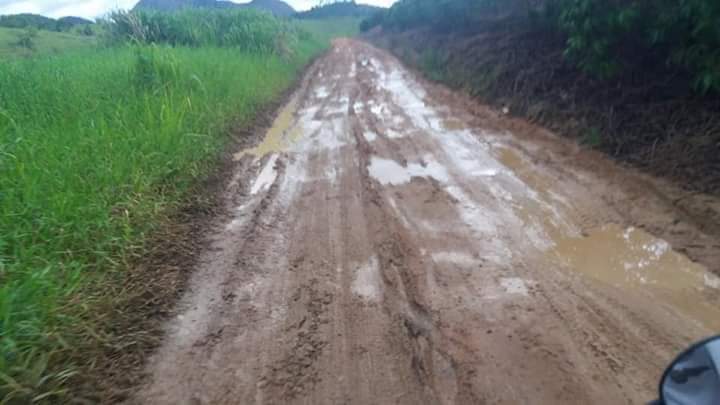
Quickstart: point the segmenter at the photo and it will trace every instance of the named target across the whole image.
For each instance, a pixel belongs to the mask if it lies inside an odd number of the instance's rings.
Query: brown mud
[[[236,150],[237,166],[224,192],[227,214],[214,230],[163,344],[148,364],[148,378],[131,402],[160,404],[337,403],[539,403],[642,403],[653,398],[662,368],[680,348],[717,330],[720,317],[720,279],[716,276],[720,247],[713,225],[674,204],[678,191],[658,180],[637,174],[521,120],[512,119],[416,77],[389,54],[359,41],[337,40],[330,52],[311,67],[301,86],[258,147]]]
[[[214,232],[215,227],[226,221],[226,187],[239,167],[231,151],[251,151],[258,140],[266,136],[268,129],[274,127],[277,117],[301,83],[290,86],[273,100],[260,106],[253,117],[228,123],[228,150],[220,154],[218,162],[210,171],[175,208],[167,210],[167,215],[161,218],[142,248],[142,253],[129,254],[127,271],[116,274],[112,283],[105,280],[99,285],[90,285],[82,294],[88,296],[97,295],[94,311],[83,326],[87,332],[67,356],[55,359],[62,369],[69,364],[77,365],[78,372],[69,377],[67,397],[72,398],[71,403],[119,403],[127,401],[147,378],[145,367],[150,353],[154,352],[165,338],[167,321],[177,314],[177,303],[185,295],[190,277],[198,265],[198,259],[208,247],[208,239]],[[298,76],[304,77],[311,64],[310,62]]]

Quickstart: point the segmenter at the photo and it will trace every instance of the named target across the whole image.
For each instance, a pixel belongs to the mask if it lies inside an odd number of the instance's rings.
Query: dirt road
[[[150,362],[148,383],[138,392],[135,402],[156,404],[347,403],[360,404],[605,403],[641,403],[653,397],[661,370],[680,347],[720,328],[720,280],[701,264],[716,263],[718,243],[689,218],[678,212],[653,183],[550,134],[421,81],[389,55],[358,41],[342,40],[310,69],[303,83],[256,148],[238,152],[236,173],[226,190],[229,218],[217,227],[163,345]],[[681,245],[698,263],[673,250]]]

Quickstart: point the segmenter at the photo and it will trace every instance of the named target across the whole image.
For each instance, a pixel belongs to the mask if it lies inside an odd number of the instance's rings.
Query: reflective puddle
[[[656,298],[658,303],[665,303],[669,304],[685,315],[700,322],[707,327],[714,329],[720,328],[720,308],[712,304],[708,296],[717,296],[720,279],[707,271],[703,266],[691,261],[686,257],[674,251],[668,243],[636,228],[623,229],[613,223],[591,232],[587,237],[568,238],[555,241],[557,245],[547,252],[554,259],[574,271],[588,276],[596,280],[630,292],[642,292]]]
[[[498,160],[538,194],[539,200],[524,199],[513,208],[526,225],[527,237],[532,240],[537,232],[548,242],[547,247],[542,249],[550,260],[575,273],[579,273],[596,282],[600,282],[630,293],[649,295],[654,302],[670,306],[685,317],[692,319],[713,330],[720,330],[720,278],[711,273],[703,266],[693,262],[685,256],[673,250],[669,243],[637,228],[623,228],[612,223],[594,230],[586,236],[572,236],[567,227],[557,223],[558,216],[563,217],[562,212],[547,213],[547,206],[563,207],[567,203],[552,191],[552,183],[519,155],[508,148],[496,148]]]
[[[507,148],[502,147],[497,148],[498,154],[497,158],[503,165],[511,169],[518,178],[541,194],[546,194],[548,189],[551,187],[551,183],[549,179],[535,171],[528,162],[526,162],[520,155]]]
[[[448,182],[448,174],[445,168],[435,161],[431,159],[431,156],[425,156],[423,164],[417,163],[410,163],[405,167],[401,165],[394,160],[380,158],[372,155],[368,169],[370,176],[379,182],[384,185],[401,185],[409,182],[414,177],[431,177],[439,181],[444,182]]]
[[[261,143],[255,147],[243,150],[234,155],[234,160],[239,160],[246,155],[250,155],[259,158],[271,153],[281,152],[287,149],[290,145],[298,140],[303,133],[298,125],[293,125],[295,121],[295,113],[298,107],[298,96],[294,95],[291,99],[282,109],[267,132]]]
[[[449,118],[442,120],[442,125],[446,130],[451,131],[457,131],[462,130],[466,128],[465,124],[461,121],[457,119],[452,118]]]

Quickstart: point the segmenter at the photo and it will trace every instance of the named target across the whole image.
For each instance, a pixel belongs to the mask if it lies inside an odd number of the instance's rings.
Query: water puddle
[[[389,138],[392,139],[399,139],[404,137],[405,135],[402,133],[389,128],[386,131],[385,135]]]
[[[512,170],[516,177],[533,189],[534,196],[518,200],[513,209],[525,225],[527,238],[553,261],[574,272],[579,273],[594,281],[610,285],[622,291],[649,296],[653,302],[671,307],[685,317],[692,319],[711,329],[720,329],[720,303],[717,299],[720,287],[720,278],[710,273],[701,265],[693,262],[683,255],[674,251],[668,243],[636,228],[624,229],[618,225],[610,224],[591,232],[586,237],[576,236],[577,232],[565,222],[566,215],[563,208],[569,204],[552,190],[553,186],[551,179],[534,169],[532,164],[511,149],[500,147],[495,149],[497,158],[503,165]]]
[[[373,156],[368,167],[369,175],[384,185],[401,185],[409,182],[414,177],[431,177],[439,181],[444,182],[448,182],[448,174],[445,168],[428,156],[424,158],[425,164],[411,163],[404,167],[395,161],[390,159],[384,159]]]
[[[452,118],[449,118],[442,120],[442,124],[443,128],[449,131],[458,131],[466,129],[466,128],[465,124],[461,121],[457,119]]]
[[[297,111],[299,102],[296,94],[282,109],[267,132],[261,143],[255,147],[243,150],[234,155],[234,159],[238,160],[247,155],[253,156],[258,159],[268,154],[282,152],[299,139],[302,135],[302,131],[298,125],[293,125],[295,121],[295,112]]]
[[[373,302],[378,299],[380,295],[380,291],[381,279],[378,260],[374,255],[367,263],[361,265],[356,269],[355,276],[352,285],[352,291],[359,296]]]
[[[277,171],[275,170],[275,166],[277,159],[278,155],[274,154],[268,160],[253,184],[250,191],[251,195],[254,195],[261,191],[263,191],[270,188],[275,181],[277,177]]]
[[[517,294],[527,296],[529,292],[527,284],[524,279],[513,277],[508,278],[503,278],[500,280],[500,284],[507,294]]]
[[[462,252],[448,251],[444,251],[442,252],[436,252],[431,255],[432,259],[437,263],[449,263],[457,265],[463,267],[478,267],[481,265],[481,261],[475,257],[467,253]]]
[[[326,87],[324,86],[320,86],[315,89],[315,96],[320,99],[324,99],[328,97],[329,93]]]
[[[674,251],[668,243],[636,228],[625,229],[611,224],[591,232],[588,236],[556,240],[556,246],[547,252],[553,259],[566,265],[569,269],[631,293],[640,292],[651,295],[658,303],[667,303],[686,316],[698,321],[707,327],[717,330],[720,326],[720,308],[708,301],[708,296],[717,296],[720,279],[706,270],[703,266],[691,261],[686,257]]]
[[[552,182],[535,169],[531,163],[515,152],[505,147],[494,148],[494,154],[504,168],[497,173],[511,173],[515,181],[505,186],[514,191],[510,203],[515,215],[523,222],[526,239],[542,251],[552,248],[557,240],[576,235],[580,232],[567,221],[568,216],[567,205],[564,200],[552,191]]]
[[[504,147],[496,148],[498,160],[505,166],[513,171],[515,175],[537,192],[541,194],[547,194],[547,192],[551,187],[552,184],[549,178],[540,174],[527,162],[518,154],[510,149]]]
[[[377,136],[378,135],[371,131],[367,131],[362,134],[368,143],[371,143],[376,140]]]

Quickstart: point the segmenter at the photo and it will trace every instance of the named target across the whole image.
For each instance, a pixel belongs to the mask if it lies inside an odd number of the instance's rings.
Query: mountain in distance
[[[57,20],[37,14],[23,13],[24,14],[4,15],[0,16],[0,27],[13,28],[33,28],[41,30],[62,32],[67,31],[78,25],[87,25],[94,24],[92,21],[78,17],[63,17]]]
[[[295,14],[297,12],[291,6],[283,1],[279,0],[253,0],[249,3],[239,5],[243,7],[255,8],[269,11],[277,16],[289,17]]]
[[[90,25],[94,24],[94,22],[90,20],[84,18],[73,16],[62,17],[57,19],[57,27],[58,31],[66,31],[72,28],[77,26]]]
[[[224,9],[231,8],[236,9],[251,8],[268,11],[277,16],[288,17],[295,14],[295,10],[289,5],[281,0],[252,0],[251,2],[240,4],[228,1],[204,0],[142,0],[132,9],[134,10],[174,11],[185,8],[207,8]]]
[[[53,19],[41,15],[26,13],[21,14],[7,15],[0,16],[0,26],[8,28],[26,28],[31,27],[33,28],[51,31],[55,31],[57,26],[57,21]]]
[[[296,13],[295,16],[300,19],[318,19],[340,17],[354,17],[365,18],[370,16],[381,10],[385,10],[385,8],[363,4],[359,4],[352,0],[350,1],[339,1],[319,6],[315,6],[311,10]]]

